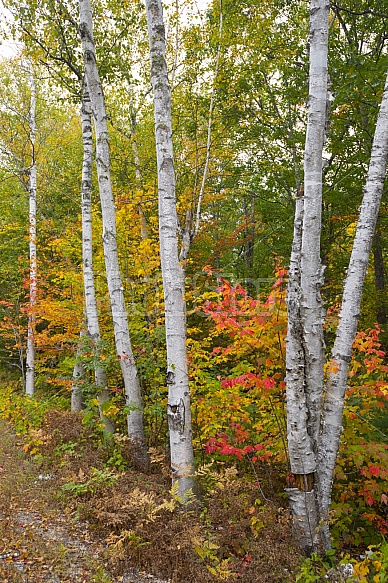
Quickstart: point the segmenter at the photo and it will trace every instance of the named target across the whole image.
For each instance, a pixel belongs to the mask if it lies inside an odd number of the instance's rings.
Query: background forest
[[[80,115],[84,69],[77,1],[2,2],[2,39],[15,41],[15,55],[0,60],[0,296],[0,359],[3,378],[0,399],[0,413],[25,435],[25,452],[41,464],[62,468],[59,491],[90,520],[111,532],[111,546],[122,553],[114,569],[123,569],[134,547],[138,565],[177,581],[256,580],[264,559],[257,550],[261,541],[282,537],[270,528],[287,529],[287,501],[283,491],[291,481],[286,441],[285,382],[286,293],[297,195],[303,187],[303,158],[307,123],[309,14],[307,2],[275,0],[215,0],[203,8],[194,0],[176,1],[165,6],[167,61],[172,99],[172,118],[177,204],[182,246],[190,233],[189,253],[184,257],[188,363],[192,406],[193,440],[198,486],[204,502],[195,541],[183,538],[181,555],[187,571],[168,561],[158,563],[146,544],[158,545],[149,525],[163,517],[166,529],[180,494],[169,492],[165,312],[159,245],[157,169],[146,13],[141,1],[93,1],[94,36],[107,113],[119,261],[130,336],[144,403],[144,428],[152,466],[150,500],[132,498],[130,511],[123,502],[139,473],[126,436],[128,407],[115,344],[102,241],[103,221],[94,162],[92,179],[93,269],[101,338],[95,344],[85,330],[81,200],[83,149]],[[368,269],[345,406],[342,441],[336,470],[331,514],[333,549],[325,560],[314,556],[304,561],[295,549],[283,572],[264,573],[262,581],[319,581],[338,561],[355,565],[351,581],[387,581],[388,549],[384,536],[388,531],[388,382],[386,353],[388,349],[386,272],[388,227],[387,198],[385,188]],[[328,355],[333,344],[343,285],[355,231],[387,69],[388,2],[345,0],[331,3],[329,33],[330,114],[324,153],[321,255],[325,268],[322,292],[326,311],[324,331]],[[28,322],[31,317],[31,167],[36,166],[36,216],[37,292],[33,323],[36,354],[33,397],[25,397]],[[76,390],[82,392],[82,414],[68,413]],[[94,373],[98,369],[106,374],[107,399],[101,401],[101,390]],[[144,516],[131,534],[131,517],[143,503]],[[31,98],[35,94],[35,132],[31,133]],[[114,436],[107,434],[106,418],[114,427]]]

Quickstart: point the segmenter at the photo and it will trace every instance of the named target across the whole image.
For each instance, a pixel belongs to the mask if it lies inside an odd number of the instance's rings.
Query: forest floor
[[[116,472],[108,471],[101,461],[101,453],[86,435],[81,423],[67,412],[53,412],[43,429],[37,431],[35,439],[44,454],[32,455],[31,448],[22,437],[16,436],[11,425],[0,419],[0,582],[6,583],[139,583],[169,581],[173,583],[204,583],[220,581],[251,583],[293,583],[302,558],[293,541],[287,511],[279,505],[279,501],[260,501],[262,490],[250,481],[241,481],[232,470],[226,469],[220,482],[209,472],[205,475],[210,493],[199,507],[182,509],[169,493],[168,478],[159,467],[150,474],[142,474],[132,469]],[[52,457],[59,449],[62,458]],[[50,463],[45,459],[50,449],[51,455]]]
[[[104,568],[106,545],[101,538],[92,533],[89,523],[74,519],[74,513],[57,500],[57,483],[52,474],[41,474],[36,464],[28,458],[23,450],[23,442],[16,437],[10,425],[0,419],[0,582],[5,583],[93,583],[160,583],[161,579],[141,573],[135,567],[126,573],[116,577],[109,576]]]

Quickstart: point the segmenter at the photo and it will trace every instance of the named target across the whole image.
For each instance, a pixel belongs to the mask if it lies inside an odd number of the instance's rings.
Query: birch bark
[[[164,292],[167,354],[167,370],[166,381],[168,388],[168,402],[167,411],[169,428],[171,455],[171,465],[173,481],[178,483],[180,496],[184,496],[193,487],[193,456],[190,399],[187,363],[186,340],[186,317],[184,295],[184,271],[178,257],[178,220],[176,206],[175,179],[173,153],[171,118],[171,95],[168,81],[165,51],[165,33],[161,0],[146,0],[151,68],[151,78],[154,95],[154,108],[158,179],[160,252]]]
[[[293,519],[294,529],[302,547],[307,554],[318,547],[317,527],[319,523],[319,515],[313,488],[313,475],[316,470],[316,459],[313,446],[313,442],[308,431],[308,410],[305,377],[305,353],[303,345],[303,335],[300,311],[301,287],[301,254],[303,226],[303,196],[299,189],[296,201],[293,243],[290,261],[288,290],[287,297],[288,323],[286,361],[287,435],[291,470],[294,475],[295,487],[286,489],[289,498]]]
[[[29,308],[26,359],[26,394],[32,396],[35,391],[35,362],[36,358],[35,337],[36,310],[37,298],[37,262],[36,239],[36,207],[37,173],[35,147],[36,139],[36,87],[32,69],[29,65],[28,78],[31,91],[30,104],[29,126],[30,126],[29,134],[31,149],[31,165],[29,171],[29,251],[30,265]]]
[[[82,228],[82,247],[86,324],[88,335],[91,341],[95,359],[97,363],[100,355],[99,345],[101,340],[98,317],[93,268],[92,207],[91,193],[92,189],[93,136],[92,131],[92,115],[90,99],[86,83],[83,83],[81,114],[83,149],[82,183],[81,190]],[[104,415],[104,405],[109,402],[109,394],[107,388],[107,380],[105,370],[96,363],[94,372],[96,388],[98,388],[98,396],[100,417],[106,432],[114,433],[114,422]],[[81,367],[79,373],[84,372]]]
[[[310,58],[308,119],[305,148],[304,165],[304,211],[300,269],[301,277],[301,300],[300,304],[303,340],[303,348],[305,352],[305,388],[308,411],[307,428],[316,452],[320,425],[320,417],[323,387],[324,353],[323,326],[324,312],[320,292],[323,272],[320,256],[321,219],[322,197],[322,157],[325,135],[328,89],[328,32],[329,0],[310,0]]]
[[[129,333],[127,316],[117,250],[115,209],[110,174],[110,156],[107,123],[107,116],[104,97],[97,64],[93,34],[93,24],[90,0],[80,0],[79,4],[80,12],[80,24],[79,29],[84,55],[85,74],[91,101],[94,122],[96,133],[96,161],[102,213],[103,227],[103,241],[105,261],[117,352],[119,358],[125,386],[127,405],[132,409],[127,418],[129,437],[136,446],[137,451],[138,463],[144,466],[148,466],[148,457],[143,425],[143,410],[138,373],[132,350]]]
[[[323,310],[320,295],[322,271],[320,260],[319,242],[321,226],[322,176],[322,155],[326,122],[327,82],[327,33],[328,5],[326,0],[310,1],[311,38],[310,51],[310,81],[309,114],[305,152],[305,189],[303,205],[304,218],[301,229],[301,202],[297,200],[293,248],[291,256],[288,302],[289,324],[287,340],[287,399],[288,433],[290,459],[296,487],[287,490],[300,541],[306,552],[327,550],[330,546],[329,515],[334,470],[340,442],[344,401],[353,342],[356,334],[363,287],[383,190],[388,157],[388,74],[377,122],[366,184],[352,252],[345,282],[339,323],[331,356],[337,367],[331,367],[323,403],[324,346],[322,332]]]
[[[330,546],[326,531],[318,528],[320,517],[319,494],[319,477],[317,473],[317,456],[323,388],[324,360],[323,318],[324,314],[320,291],[323,271],[320,256],[322,189],[322,156],[324,144],[327,109],[328,85],[327,65],[328,57],[328,30],[329,2],[325,0],[310,0],[310,50],[308,118],[306,136],[304,162],[304,188],[299,188],[296,203],[293,244],[289,271],[287,353],[286,357],[287,427],[291,469],[294,475],[294,487],[287,489],[297,537],[306,553]]]
[[[331,356],[338,368],[337,372],[332,371],[329,375],[324,403],[323,423],[319,451],[319,463],[320,489],[322,500],[322,510],[326,519],[328,514],[330,505],[333,477],[342,429],[342,417],[349,365],[352,354],[352,347],[356,334],[364,282],[385,181],[388,156],[388,74],[387,76],[375,132],[367,178],[351,256],[345,281],[338,327]]]

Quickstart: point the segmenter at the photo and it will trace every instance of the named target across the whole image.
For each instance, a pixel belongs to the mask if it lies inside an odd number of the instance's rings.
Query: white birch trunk
[[[301,297],[300,280],[303,213],[303,197],[298,193],[295,210],[294,233],[289,272],[289,280],[287,296],[288,320],[286,363],[287,374],[286,378],[287,398],[287,422],[288,444],[291,468],[292,473],[298,475],[310,474],[316,471],[316,463],[312,440],[308,433],[308,412],[305,382],[305,368],[302,326],[300,312],[300,301]]]
[[[171,96],[168,82],[165,52],[165,33],[161,0],[146,0],[151,67],[151,78],[154,95],[154,107],[158,176],[160,251],[164,292],[167,358],[168,407],[167,411],[169,428],[171,456],[171,465],[173,481],[178,482],[180,495],[184,496],[194,486],[193,473],[193,456],[190,399],[187,363],[186,340],[186,316],[184,296],[184,272],[179,262],[177,233],[178,229],[178,220],[176,206],[175,179],[173,153],[171,118]]]
[[[297,204],[293,249],[291,257],[288,305],[289,323],[287,342],[287,396],[288,434],[291,466],[297,486],[288,490],[298,538],[306,552],[327,550],[330,546],[329,525],[329,514],[334,470],[340,442],[344,401],[353,342],[356,334],[363,286],[384,185],[388,155],[388,75],[377,123],[366,185],[353,248],[344,288],[340,320],[332,353],[333,366],[327,384],[325,398],[322,405],[323,390],[324,348],[322,332],[322,308],[320,294],[322,273],[319,248],[321,224],[322,172],[322,156],[327,106],[327,24],[328,6],[325,1],[310,1],[311,24],[309,122],[306,139],[305,158],[305,189],[303,229],[300,237],[300,215]],[[300,270],[300,292],[297,286]],[[300,265],[297,259],[300,247]]]
[[[328,0],[310,0],[310,60],[308,118],[304,162],[304,211],[301,256],[301,316],[303,331],[303,346],[305,353],[305,375],[307,406],[309,411],[308,422],[308,429],[315,451],[318,440],[323,387],[324,361],[323,319],[324,313],[320,292],[323,272],[320,255],[322,192],[322,157],[325,135],[328,89],[327,63],[328,59],[328,30],[329,4]]]
[[[310,59],[308,115],[304,162],[304,192],[298,188],[294,230],[294,238],[290,266],[288,297],[287,372],[287,428],[291,469],[294,475],[294,487],[287,489],[297,537],[306,554],[328,547],[330,543],[326,531],[320,529],[319,482],[317,472],[317,456],[323,388],[324,358],[323,319],[324,315],[320,291],[323,270],[321,264],[320,249],[322,193],[322,156],[324,144],[327,109],[328,85],[327,65],[328,53],[328,30],[329,2],[325,0],[310,0]]]
[[[92,178],[93,145],[92,126],[92,116],[90,98],[85,82],[83,90],[81,116],[82,120],[82,130],[84,153],[82,176],[81,200],[82,212],[82,235],[83,265],[85,308],[88,334],[92,343],[94,356],[98,360],[100,353],[99,344],[101,340],[95,289],[93,266],[93,243],[92,220],[92,202],[91,198]],[[103,408],[104,404],[109,402],[109,394],[107,388],[107,377],[104,369],[96,363],[95,368],[95,383],[99,391],[97,397],[99,404],[100,417],[104,425],[104,429],[109,433],[114,433],[114,423],[104,415]]]
[[[319,461],[320,491],[322,499],[322,511],[327,519],[330,506],[333,477],[342,429],[342,417],[349,365],[352,355],[352,346],[355,338],[360,311],[363,286],[378,215],[386,174],[388,155],[388,74],[387,76],[379,114],[376,126],[369,167],[354,243],[345,281],[340,316],[334,345],[332,351],[332,360],[338,367],[338,371],[334,372],[335,365],[329,375],[324,403],[323,421],[319,451]]]
[[[82,126],[83,154],[81,197],[82,221],[82,240],[83,274],[87,331],[91,341],[94,355],[97,360],[99,356],[99,344],[101,340],[96,299],[93,266],[92,213],[92,202],[91,197],[92,179],[93,146],[92,123],[92,116],[90,99],[86,84],[84,83],[82,94],[81,119]],[[101,366],[95,365],[95,383],[99,390],[98,397],[100,416],[106,432],[114,433],[114,423],[104,415],[103,408],[104,404],[109,402],[109,394],[107,388],[107,380],[105,371]],[[76,364],[73,376],[74,378],[83,372],[81,364]]]
[[[29,84],[31,89],[29,122],[30,130],[31,157],[32,159],[29,171],[29,251],[30,265],[29,308],[26,359],[26,394],[32,396],[35,391],[35,362],[36,358],[35,335],[36,312],[37,296],[37,263],[36,240],[36,200],[37,178],[37,172],[35,151],[36,133],[36,87],[32,69],[29,65]]]
[[[303,214],[303,196],[299,188],[296,201],[293,242],[290,262],[288,291],[287,296],[288,324],[286,360],[287,433],[290,464],[295,483],[292,487],[286,489],[293,517],[293,526],[295,535],[307,555],[319,547],[318,527],[319,521],[319,510],[317,506],[314,488],[314,473],[316,469],[316,458],[313,446],[313,442],[308,430],[308,410],[305,377],[305,353],[303,345],[303,333],[300,312],[301,291],[300,287],[301,275],[301,258]]]
[[[110,156],[105,102],[97,65],[93,33],[93,25],[91,8],[89,0],[80,0],[80,25],[79,29],[84,53],[85,74],[91,101],[96,134],[96,160],[103,221],[103,241],[105,261],[117,352],[120,363],[124,381],[127,404],[132,409],[127,418],[129,438],[136,445],[138,462],[144,466],[148,466],[148,459],[143,424],[143,410],[138,373],[132,350],[129,333],[127,316],[117,250],[115,209],[110,174]]]

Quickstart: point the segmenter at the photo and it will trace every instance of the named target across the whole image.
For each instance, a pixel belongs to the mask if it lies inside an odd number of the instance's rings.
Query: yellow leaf
[[[337,374],[339,369],[339,366],[337,362],[333,359],[331,359],[329,365],[329,372],[335,374]]]

